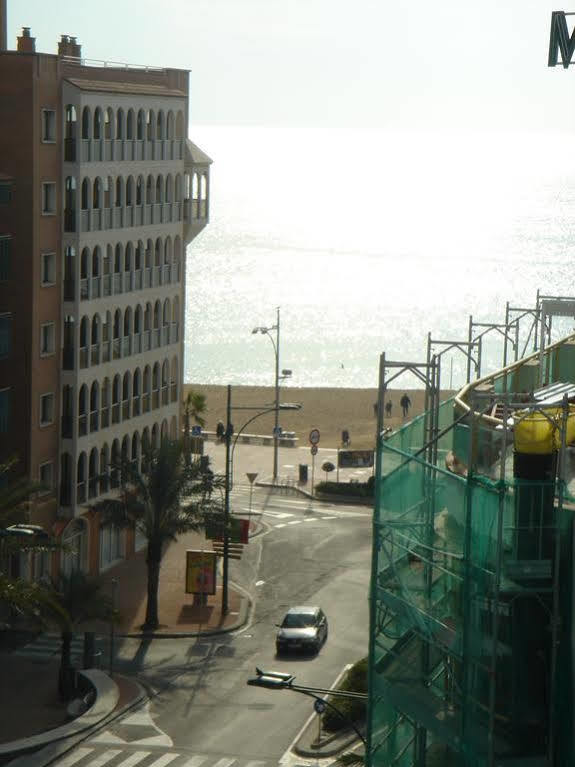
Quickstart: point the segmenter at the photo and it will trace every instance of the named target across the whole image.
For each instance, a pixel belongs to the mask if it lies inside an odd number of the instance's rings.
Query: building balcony
[[[104,162],[177,162],[184,160],[184,139],[160,139],[150,140],[128,139],[83,139],[67,138],[65,142],[65,162],[91,163]]]

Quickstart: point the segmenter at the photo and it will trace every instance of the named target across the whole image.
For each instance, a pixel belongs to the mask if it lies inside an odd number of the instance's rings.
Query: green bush
[[[324,730],[328,732],[337,732],[348,727],[350,719],[354,723],[364,721],[366,714],[366,701],[348,698],[337,697],[329,695],[327,700],[341,712],[341,716],[328,707],[322,716],[322,725]],[[337,687],[337,690],[367,693],[368,667],[368,658],[363,658],[352,666]]]
[[[316,485],[316,491],[322,493],[333,495],[344,496],[359,497],[364,498],[373,497],[374,483],[374,477],[370,477],[367,482],[342,482],[322,481]]]

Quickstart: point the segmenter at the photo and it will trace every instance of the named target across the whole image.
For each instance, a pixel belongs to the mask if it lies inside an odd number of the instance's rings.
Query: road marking
[[[302,520],[294,520],[287,523],[289,525],[294,525],[301,524],[302,522]]]
[[[102,767],[118,755],[122,753],[122,751],[118,749],[109,749],[99,756],[90,762],[91,767]]]
[[[302,521],[305,523],[313,522],[318,521],[314,518],[306,518]]]
[[[79,761],[85,756],[93,752],[93,748],[82,747],[70,755],[59,762],[60,767],[72,767],[75,763]]]
[[[230,767],[235,763],[236,759],[234,758],[223,758],[219,760],[211,767]]]
[[[179,757],[180,753],[166,753],[148,765],[148,767],[164,767],[168,764],[175,759]]]
[[[208,756],[193,756],[184,763],[181,767],[200,767],[201,764],[207,760]]]
[[[274,529],[277,529],[285,527],[287,523],[282,523],[274,526]]]
[[[322,519],[327,520],[336,519],[339,517],[335,516],[323,516]]]
[[[136,751],[118,764],[117,767],[135,767],[138,763],[151,754],[151,752],[147,751]]]
[[[263,580],[257,580],[255,584],[256,586],[260,586],[264,584],[266,582]]]

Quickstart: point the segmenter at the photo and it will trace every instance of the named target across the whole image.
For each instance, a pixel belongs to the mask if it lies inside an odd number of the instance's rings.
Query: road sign
[[[191,435],[194,436],[201,436],[202,434],[202,427],[199,425],[193,425],[191,431]]]
[[[316,445],[319,443],[320,439],[320,431],[317,429],[312,429],[310,432],[309,437],[309,441],[312,445]]]
[[[315,699],[314,704],[314,708],[316,713],[320,715],[324,713],[326,709],[326,704],[324,700],[317,698],[319,699]]]
[[[312,456],[314,456],[317,454],[318,450],[318,449],[317,445],[313,444],[310,450]]]
[[[258,475],[258,473],[256,472],[247,472],[246,475],[251,485],[254,482]]]
[[[282,427],[280,426],[278,426],[273,428],[273,436],[276,437],[281,437],[282,433]]]

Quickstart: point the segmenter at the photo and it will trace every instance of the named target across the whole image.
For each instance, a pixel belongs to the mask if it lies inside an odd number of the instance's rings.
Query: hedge
[[[374,485],[375,479],[372,475],[366,482],[339,482],[325,481],[319,482],[316,486],[316,492],[332,495],[336,495],[369,498],[373,497],[374,493]]]
[[[329,695],[327,700],[339,710],[343,716],[338,715],[334,710],[327,708],[322,716],[322,725],[324,730],[328,732],[335,732],[349,727],[349,721],[358,722],[364,721],[366,714],[366,701],[357,699],[338,697]],[[367,693],[368,670],[368,661],[367,657],[356,662],[349,670],[336,689],[346,691],[362,692]]]

